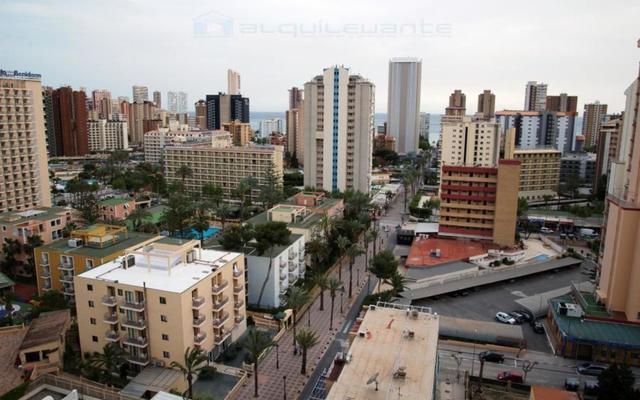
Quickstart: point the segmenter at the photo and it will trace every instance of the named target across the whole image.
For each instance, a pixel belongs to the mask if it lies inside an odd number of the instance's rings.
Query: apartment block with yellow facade
[[[201,249],[199,241],[159,237],[152,241],[132,249],[122,256],[83,273],[75,277],[78,301],[76,305],[81,348],[83,352],[101,352],[105,345],[115,344],[123,348],[134,373],[148,365],[169,366],[174,360],[183,364],[185,349],[198,347],[207,353],[211,361],[246,331],[245,284],[244,254]]]
[[[76,301],[75,290],[73,280],[76,275],[112,260],[126,252],[130,248],[141,245],[153,240],[155,235],[128,232],[126,227],[100,224],[96,224],[85,228],[72,231],[69,239],[61,239],[44,246],[37,247],[34,252],[38,290],[40,294],[50,290],[56,290],[62,292],[73,305]]]

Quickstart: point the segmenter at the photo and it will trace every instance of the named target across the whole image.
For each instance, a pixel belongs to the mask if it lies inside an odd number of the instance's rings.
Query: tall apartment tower
[[[551,95],[546,97],[546,103],[545,107],[546,111],[557,112],[577,112],[577,104],[578,100],[577,96],[570,96],[565,93],[561,93],[560,95]]]
[[[305,84],[304,90],[305,94],[303,106],[305,146],[304,185],[330,191],[352,189],[366,193],[370,191],[371,166],[372,162],[372,142],[374,131],[374,85],[358,75],[350,75],[349,69],[342,66],[336,66],[325,69],[322,75],[317,76]]]
[[[240,74],[230,69],[229,68],[227,72],[228,86],[228,94],[233,95],[240,95],[241,93],[241,85]]]
[[[174,113],[185,113],[188,111],[187,102],[187,93],[183,92],[179,92],[169,91],[167,94],[167,102],[168,100],[167,109],[168,111]]]
[[[241,95],[232,95],[221,93],[215,95],[206,95],[206,119],[207,129],[212,130],[217,130],[221,129],[223,123],[227,123],[236,120],[245,123],[250,123],[250,107],[249,98],[242,97]]]
[[[153,94],[153,101],[155,105],[158,109],[162,109],[161,92],[159,91],[154,91]]]
[[[500,139],[500,131],[498,123],[467,117],[462,117],[461,121],[450,121],[442,122],[441,143],[441,153],[440,160],[441,164],[453,165],[482,166],[490,167],[496,165],[499,157]]]
[[[0,146],[3,154],[0,160],[0,212],[25,210],[40,206],[51,207],[51,198],[49,184],[46,147],[45,124],[43,108],[42,88],[39,75],[34,74],[0,70],[0,103],[2,111],[0,115],[0,135],[2,139]]]
[[[620,140],[622,133],[624,114],[606,116],[607,120],[601,124],[598,134],[597,147],[596,154],[597,152],[596,172],[594,177],[593,188],[595,194],[601,189],[601,184],[606,186],[606,182],[602,182],[603,175],[610,176],[610,171],[611,163],[618,159],[619,153],[618,154]]]
[[[132,89],[133,98],[133,102],[136,103],[144,103],[144,101],[148,101],[148,87],[144,86],[140,86],[134,85]]]
[[[495,115],[495,94],[491,93],[491,90],[484,90],[478,97],[478,103],[477,112],[481,118],[486,119],[492,119]]]
[[[466,114],[466,95],[460,90],[456,89],[449,97],[449,106],[445,110],[445,115],[450,116],[461,117]]]
[[[289,108],[286,112],[286,131],[287,148],[292,158],[295,157],[299,165],[304,165],[304,144],[302,108],[303,102],[303,90],[293,86],[289,91]]]
[[[62,87],[53,91],[53,118],[55,127],[56,143],[56,156],[83,156],[89,153],[87,124],[88,118],[88,112],[86,108],[86,94],[82,91],[75,91],[69,87]]]
[[[54,89],[51,87],[45,86],[42,91],[43,105],[45,126],[47,154],[51,157],[56,155],[57,152],[56,147],[56,140],[54,116],[53,107],[53,95]]]
[[[419,141],[420,102],[421,84],[421,60],[416,58],[394,58],[389,61],[389,79],[387,118],[387,135],[393,136],[396,140],[396,151],[401,154],[405,154],[418,151]]]
[[[601,104],[598,100],[593,103],[585,104],[584,107],[582,134],[585,138],[585,146],[593,146],[597,145],[597,140],[599,129],[607,114],[607,104]]]
[[[203,100],[198,100],[195,104],[196,127],[203,130],[206,129],[206,102]]]
[[[419,132],[420,136],[427,139],[429,138],[430,122],[430,114],[428,113],[421,112],[420,115]]]
[[[640,253],[637,246],[640,241],[640,137],[640,70],[638,76],[626,90],[626,102],[617,160],[611,163],[607,200],[607,211],[602,238],[604,249],[600,262],[600,276],[596,293],[598,300],[605,304],[607,310],[614,314],[615,318],[636,322],[640,321]]]
[[[541,111],[545,110],[546,105],[547,89],[547,84],[543,83],[538,83],[535,81],[530,81],[526,83],[525,96],[524,111]]]

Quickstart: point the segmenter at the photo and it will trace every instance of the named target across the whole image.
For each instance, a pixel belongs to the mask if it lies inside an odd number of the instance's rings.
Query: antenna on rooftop
[[[367,382],[367,385],[369,385],[373,383],[375,383],[375,391],[378,391],[378,383],[379,383],[377,379],[379,374],[379,372],[377,372],[369,378]]]

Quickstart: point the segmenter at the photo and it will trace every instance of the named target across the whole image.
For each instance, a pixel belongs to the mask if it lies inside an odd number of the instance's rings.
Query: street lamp
[[[283,386],[284,400],[288,399],[287,398],[287,389],[286,380],[287,376],[285,375],[283,375]]]

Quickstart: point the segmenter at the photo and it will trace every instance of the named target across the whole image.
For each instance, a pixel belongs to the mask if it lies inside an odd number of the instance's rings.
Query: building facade
[[[303,119],[303,90],[293,86],[289,91],[289,108],[286,113],[286,133],[287,143],[286,150],[290,153],[292,157],[295,157],[299,165],[304,165],[304,142]]]
[[[122,256],[76,276],[75,280],[79,301],[76,306],[81,350],[85,353],[101,352],[104,346],[112,343],[122,348],[134,374],[150,364],[169,367],[172,362],[183,363],[186,348],[201,348],[211,362],[246,331],[245,276],[244,258],[243,254],[201,249],[198,240],[182,240],[159,237],[145,245],[132,248]]]
[[[430,114],[421,112],[420,115],[420,125],[419,129],[420,133],[420,137],[427,138],[428,140],[429,136],[430,124]]]
[[[169,91],[167,94],[167,110],[172,113],[186,113],[188,110],[188,98],[187,93],[181,91],[177,92],[173,91]]]
[[[585,138],[585,146],[590,147],[597,146],[598,133],[602,124],[605,120],[607,113],[607,105],[596,101],[597,102],[586,104],[584,105],[584,109],[582,130],[582,134]]]
[[[569,182],[573,179],[577,179],[578,183],[591,185],[594,179],[596,172],[596,159],[597,157],[595,153],[571,153],[562,155],[560,167],[560,182],[565,183]]]
[[[271,134],[276,133],[284,133],[283,125],[283,121],[277,117],[273,119],[268,119],[260,121],[259,129],[261,138],[268,138]]]
[[[84,91],[75,91],[69,87],[62,87],[53,91],[53,117],[55,128],[56,146],[56,156],[83,156],[89,153],[87,125],[88,115],[86,104],[87,99]]]
[[[249,123],[244,123],[237,120],[234,120],[227,123],[222,123],[222,129],[230,133],[234,146],[244,146],[250,143],[253,137],[253,132]]]
[[[136,208],[136,203],[134,198],[111,198],[102,200],[98,203],[100,219],[104,221],[123,221],[127,219]]]
[[[108,120],[104,119],[100,119],[96,120],[89,120],[87,124],[88,133],[89,151],[109,151],[126,149],[129,147],[128,138],[128,127],[129,125],[127,121]]]
[[[231,140],[229,132],[219,131],[172,131],[163,128],[145,133],[144,138],[144,157],[146,162],[156,163],[160,162],[163,158],[165,146],[182,144],[203,143],[213,144],[215,139],[216,147],[224,147],[231,146]]]
[[[132,102],[137,103],[144,103],[144,102],[149,100],[148,93],[149,93],[148,88],[149,87],[144,86],[134,85],[132,88]]]
[[[606,175],[608,177],[610,174],[611,163],[618,158],[619,142],[622,135],[623,115],[616,115],[611,117],[606,121],[601,124],[598,136],[596,171],[594,178],[594,192],[599,191],[602,185],[606,186],[606,182],[602,182],[601,178]]]
[[[462,117],[457,120],[442,123],[440,163],[448,165],[491,166],[496,165],[500,152],[500,132],[498,123],[483,120],[479,120],[468,117]]]
[[[495,94],[491,93],[491,90],[485,90],[480,94],[478,96],[478,100],[477,113],[478,117],[487,120],[489,120],[495,116]]]
[[[221,129],[223,123],[227,123],[238,119],[241,123],[250,123],[250,108],[249,99],[237,94],[234,95],[230,94],[219,93],[215,95],[207,95],[205,100],[206,104],[206,126],[208,130]]]
[[[577,104],[578,100],[577,96],[570,96],[565,93],[561,93],[560,95],[551,95],[546,97],[545,110],[553,112],[577,112]]]
[[[26,210],[36,207],[51,207],[51,198],[48,175],[45,124],[43,108],[43,92],[39,75],[0,70],[0,130],[0,151],[3,155],[0,159],[0,212]]]
[[[457,89],[449,96],[449,104],[445,111],[445,115],[442,120],[445,121],[454,121],[461,118],[466,115],[466,96],[461,90]]]
[[[547,89],[547,84],[543,83],[539,83],[535,81],[529,81],[526,85],[525,94],[524,111],[535,111],[539,112],[544,111],[546,107]]]
[[[330,191],[352,189],[366,193],[370,192],[370,182],[372,158],[372,141],[374,129],[374,84],[357,75],[351,75],[348,68],[335,66],[325,69],[323,73],[305,84],[304,119],[303,128],[305,139],[304,185]]]
[[[393,136],[396,140],[396,153],[405,154],[418,151],[419,139],[420,104],[421,82],[421,69],[422,63],[420,59],[412,58],[394,58],[389,61],[389,78],[387,113],[387,135]]]
[[[153,94],[153,102],[155,106],[159,109],[162,109],[162,99],[161,101],[162,96],[160,91],[154,91]]]
[[[229,69],[227,70],[228,88],[228,93],[231,95],[237,95],[241,94],[241,78],[239,73]]]
[[[542,147],[553,147],[565,154],[575,149],[576,136],[575,131],[575,120],[578,113],[564,112],[548,112],[503,110],[496,113],[496,120],[500,126],[501,135],[505,135],[507,130],[514,127],[516,131],[515,140],[515,147],[522,149],[534,149]]]

